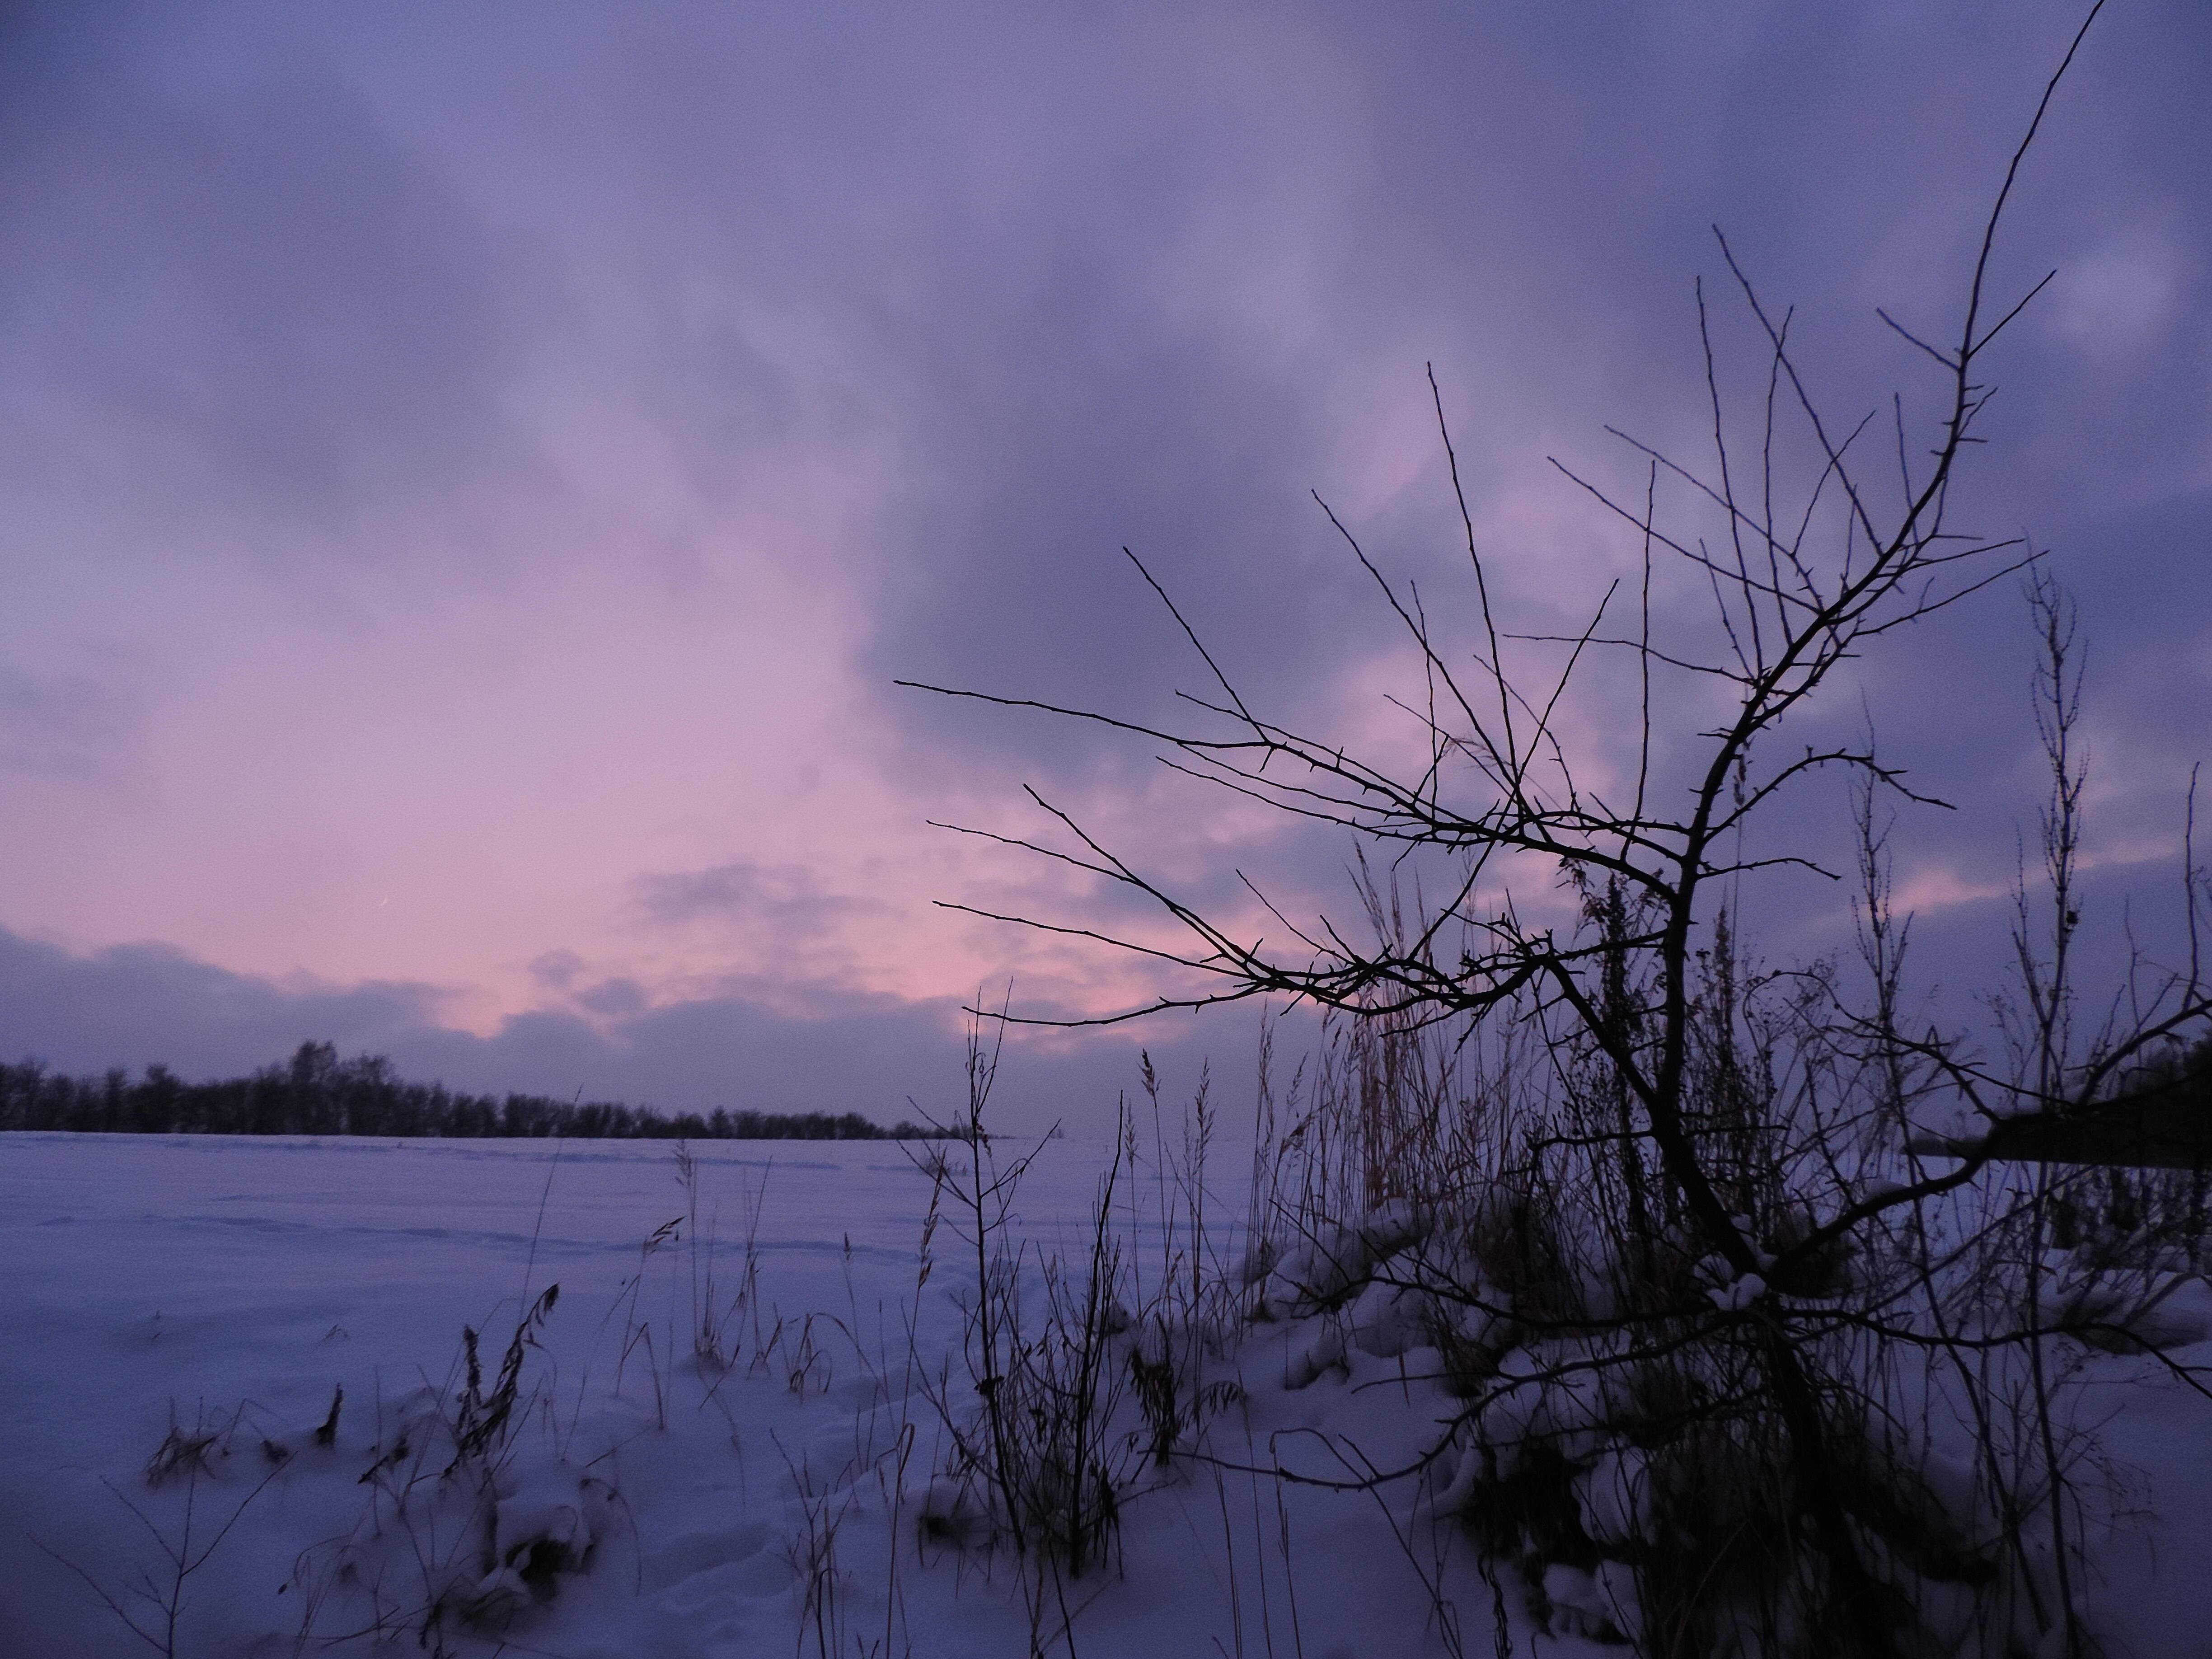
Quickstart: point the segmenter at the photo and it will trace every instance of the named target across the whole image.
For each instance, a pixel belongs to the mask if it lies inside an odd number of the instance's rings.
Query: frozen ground
[[[420,1650],[420,1612],[481,1542],[431,1512],[379,1510],[404,1435],[422,1458],[423,1389],[457,1398],[462,1328],[481,1331],[486,1395],[523,1306],[556,1282],[561,1292],[524,1367],[523,1411],[499,1430],[501,1547],[539,1537],[589,1556],[587,1570],[514,1582],[503,1651],[667,1659],[762,1654],[1024,1655],[1034,1622],[1009,1563],[924,1541],[919,1515],[943,1442],[910,1354],[932,1364],[958,1333],[953,1298],[974,1277],[941,1229],[929,1284],[915,1285],[928,1183],[893,1145],[714,1143],[697,1150],[697,1224],[647,1253],[644,1243],[687,1207],[669,1144],[382,1141],[8,1135],[0,1139],[0,1653],[58,1659],[167,1650],[182,1656]],[[1120,1568],[1061,1587],[1042,1633],[1080,1655],[1362,1657],[1451,1651],[1428,1589],[1438,1528],[1409,1516],[1409,1493],[1377,1499],[1188,1470],[1135,1497],[1123,1510]],[[2143,1470],[2130,1496],[2148,1524],[2102,1544],[2094,1617],[2118,1652],[2212,1656],[2212,1410],[2132,1359],[2105,1360],[2112,1447]],[[1246,1343],[1235,1363],[1247,1396],[1215,1423],[1214,1450],[1233,1462],[1267,1449],[1325,1468],[1317,1431],[1350,1437],[1379,1464],[1406,1453],[1451,1402],[1367,1355],[1297,1392],[1283,1388],[1286,1330],[1273,1326]],[[1100,1152],[1073,1139],[1047,1145],[1018,1206],[1030,1236],[1077,1255]],[[749,1213],[757,1206],[758,1293],[736,1323],[737,1365],[721,1375],[685,1359],[695,1308],[727,1304],[739,1287]],[[1436,1577],[1469,1652],[1490,1652],[1492,1595],[1462,1552]],[[231,1432],[157,1486],[147,1468],[173,1424]],[[1536,1630],[1515,1598],[1517,1650],[1567,1656],[1598,1644]],[[452,1628],[428,1643],[486,1655],[502,1646]],[[341,1385],[345,1401],[329,1445],[316,1436]],[[716,1304],[693,1288],[711,1265]]]

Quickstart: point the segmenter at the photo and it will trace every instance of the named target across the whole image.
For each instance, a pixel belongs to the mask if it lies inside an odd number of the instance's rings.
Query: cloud
[[[82,954],[0,929],[0,1049],[76,1076],[161,1063],[189,1079],[237,1075],[284,1058],[304,1040],[331,1041],[343,1052],[386,1054],[403,1076],[495,1095],[508,1091],[649,1103],[666,1110],[858,1111],[886,1123],[919,1109],[947,1121],[963,1109],[965,1086],[961,1014],[950,1000],[908,1001],[823,987],[804,988],[805,1013],[786,1012],[794,987],[731,986],[716,994],[656,1003],[627,981],[600,981],[577,996],[589,1014],[554,1006],[514,1014],[482,1036],[441,1022],[445,994],[428,985],[286,983],[225,970],[163,945],[135,944]],[[1054,1121],[1110,1122],[1115,1095],[1132,1083],[1139,1034],[1054,1038],[1013,1035],[993,1120],[1015,1133],[1038,1133]],[[1201,1032],[1193,1021],[1143,1032],[1176,1087],[1194,1086],[1206,1036],[1251,1042],[1249,1019]]]
[[[931,897],[1122,928],[1127,900],[928,832],[927,817],[1029,834],[1025,780],[1180,892],[1235,907],[1241,870],[1293,915],[1345,906],[1341,837],[1285,832],[1231,798],[1176,789],[1140,742],[893,689],[905,677],[1180,721],[1207,670],[1120,549],[1138,551],[1258,708],[1362,749],[1404,741],[1394,621],[1307,492],[1318,489],[1385,572],[1419,585],[1460,661],[1475,641],[1466,559],[1423,368],[1434,363],[1492,591],[1516,629],[1578,628],[1614,575],[1639,575],[1638,544],[1547,467],[1549,455],[1630,493],[1644,476],[1607,421],[1696,462],[1710,426],[1692,282],[1702,271],[1724,346],[1744,337],[1709,228],[1717,222],[1792,327],[1822,403],[1852,422],[1923,369],[1872,307],[1932,330],[1954,315],[1984,206],[2079,7],[2053,0],[1850,9],[1674,0],[1644,7],[1279,7],[620,9],[321,8],[19,8],[0,64],[0,764],[103,787],[0,798],[0,919],[22,931],[106,942],[155,933],[266,990],[303,961],[337,984],[451,987],[483,1032],[504,1013],[573,1070],[695,1042],[668,1009],[715,1009],[793,1066],[811,1016],[942,1042],[945,998],[1009,973],[1060,1006],[1144,999],[1129,970],[931,912]],[[2096,641],[2089,695],[2122,823],[2153,823],[2212,715],[2202,554],[2212,518],[2212,249],[2203,7],[2148,0],[2100,21],[2024,176],[1995,275],[2008,296],[2065,260],[2044,313],[2007,332],[1987,435],[1955,493],[1960,522],[2050,544]],[[1870,653],[1835,706],[1961,811],[1912,823],[1929,866],[2002,879],[2032,757],[2026,630],[2002,594]],[[1563,728],[1617,760],[1624,684],[1597,671]],[[1848,824],[1837,796],[1809,790],[1780,832],[1826,855]],[[1724,352],[1724,390],[1755,417],[1761,371]],[[1698,592],[1662,588],[1662,622],[1693,622]]]
[[[2077,257],[2061,270],[2045,321],[2088,355],[2105,359],[2124,359],[2149,348],[2169,325],[2187,283],[2171,233],[2162,225],[2136,225],[2122,230]]]
[[[310,1036],[330,1036],[349,1048],[380,1048],[404,1034],[434,1030],[441,995],[423,984],[372,983],[341,988],[312,984],[283,985],[270,980],[229,972],[161,944],[125,945],[82,954],[0,929],[0,1006],[7,1010],[0,1039],[18,1055],[33,1055],[71,1073],[164,1062],[187,1077],[232,1074],[281,1057]]]
[[[25,775],[96,784],[112,784],[133,757],[143,735],[143,715],[135,699],[105,681],[82,675],[34,676],[0,663],[0,767]]]
[[[637,911],[649,922],[669,927],[704,921],[720,921],[783,931],[796,927],[820,927],[881,911],[884,907],[865,900],[822,891],[816,874],[796,866],[766,866],[734,862],[693,871],[643,873],[632,879],[631,892]]]
[[[96,468],[107,514],[191,544],[210,539],[176,520],[179,501],[254,527],[261,551],[283,564],[311,550],[356,559],[395,557],[438,517],[468,516],[488,489],[549,485],[504,403],[516,338],[511,308],[533,285],[526,255],[495,236],[418,149],[392,131],[355,88],[304,52],[215,96],[174,58],[149,64],[147,43],[109,27],[17,64],[1,121],[0,209],[20,229],[0,259],[0,335],[14,342],[14,444]],[[16,469],[12,487],[38,501],[53,480]]]

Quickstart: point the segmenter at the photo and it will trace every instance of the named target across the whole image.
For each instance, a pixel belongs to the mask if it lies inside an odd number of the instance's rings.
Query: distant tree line
[[[665,1115],[650,1107],[509,1093],[502,1097],[464,1093],[398,1079],[387,1057],[365,1054],[342,1060],[331,1042],[303,1042],[288,1063],[267,1066],[246,1077],[201,1083],[184,1082],[162,1065],[149,1066],[136,1083],[119,1067],[98,1079],[53,1075],[36,1060],[0,1066],[0,1129],[108,1133],[488,1138],[866,1139],[920,1137],[933,1132],[905,1121],[888,1129],[855,1112],[773,1114],[747,1110]]]

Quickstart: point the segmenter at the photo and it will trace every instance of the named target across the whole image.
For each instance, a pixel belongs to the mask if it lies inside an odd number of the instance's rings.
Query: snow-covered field
[[[960,1332],[956,1300],[975,1273],[941,1227],[928,1283],[916,1287],[929,1186],[896,1145],[717,1143],[696,1147],[696,1194],[687,1196],[669,1143],[331,1140],[0,1136],[0,1653],[55,1659],[156,1651],[201,1656],[420,1650],[425,1610],[465,1577],[496,1639],[451,1619],[427,1635],[457,1654],[1021,1656],[1033,1642],[1089,1655],[1366,1656],[1491,1651],[1492,1596],[1450,1528],[1413,1516],[1411,1491],[1333,1492],[1200,1465],[1149,1480],[1122,1508],[1118,1568],[1054,1587],[1038,1613],[1011,1559],[929,1540],[921,1520],[945,1442],[921,1378]],[[2129,1497],[2143,1525],[2100,1543],[2094,1619],[2118,1653],[2212,1656],[2212,1408],[2137,1359],[2103,1359],[2111,1448],[2142,1471]],[[1307,1389],[1284,1388],[1287,1326],[1258,1327],[1230,1361],[1244,1392],[1213,1423],[1217,1457],[1333,1469],[1322,1433],[1385,1466],[1409,1453],[1455,1403],[1401,1364],[1358,1353]],[[482,1531],[465,1509],[430,1501],[467,1422],[462,1328],[482,1333],[478,1427],[495,1413],[499,1370],[522,1310],[556,1283],[561,1291],[523,1361],[515,1411],[478,1438],[496,1475],[495,1552],[518,1564],[502,1583],[481,1582]],[[1078,1259],[1102,1149],[1071,1139],[1045,1146],[1016,1206],[1029,1237]],[[727,1306],[741,1288],[750,1228],[758,1289],[732,1323],[737,1364],[721,1373],[690,1358],[696,1310]],[[1567,1656],[1599,1644],[1539,1630],[1509,1583],[1517,1650]],[[173,1423],[167,1479],[148,1474]],[[956,1365],[951,1402],[974,1400]],[[318,1437],[342,1388],[335,1431]]]

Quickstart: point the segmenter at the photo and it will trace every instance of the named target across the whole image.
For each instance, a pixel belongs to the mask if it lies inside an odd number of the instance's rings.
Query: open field
[[[927,1378],[958,1336],[975,1263],[940,1226],[928,1284],[915,1286],[931,1183],[888,1145],[699,1148],[689,1193],[665,1145],[15,1136],[0,1146],[0,1625],[9,1652],[69,1659],[153,1650],[207,1656],[436,1650],[674,1658],[749,1654],[1020,1655],[1032,1646],[1103,1655],[1398,1655],[1492,1650],[1492,1601],[1454,1525],[1414,1516],[1409,1485],[1376,1496],[1294,1487],[1187,1460],[1135,1483],[1109,1565],[1032,1596],[1007,1552],[956,1548],[957,1516],[930,1490],[947,1444]],[[2142,1467],[2120,1507],[2154,1519],[2099,1546],[2094,1619],[2118,1654],[2212,1654],[2202,1564],[2212,1449],[2206,1412],[2140,1360],[2101,1358],[2112,1449]],[[1309,1337],[1296,1321],[1251,1328],[1206,1374],[1240,1384],[1205,1432],[1214,1456],[1327,1467],[1328,1443],[1387,1463],[1407,1453],[1453,1402],[1421,1376],[1424,1350],[1386,1360],[1357,1352],[1302,1391],[1285,1388],[1285,1354]],[[465,1476],[464,1326],[482,1333],[481,1426],[520,1311],[556,1282],[561,1292],[520,1358],[512,1412],[482,1443],[498,1552],[519,1559],[505,1603],[479,1572],[483,1516],[428,1501]],[[1015,1206],[1028,1237],[1075,1260],[1104,1149],[1073,1139],[1047,1144]],[[1600,1650],[1541,1608],[1510,1578],[1504,1588],[1517,1651]],[[713,1313],[727,1370],[698,1362],[690,1340],[699,1310]],[[1160,1245],[1152,1196],[1132,1197],[1135,1260]],[[1233,1185],[1218,1203],[1224,1252],[1243,1201]],[[974,1398],[957,1369],[947,1399],[963,1411]]]

